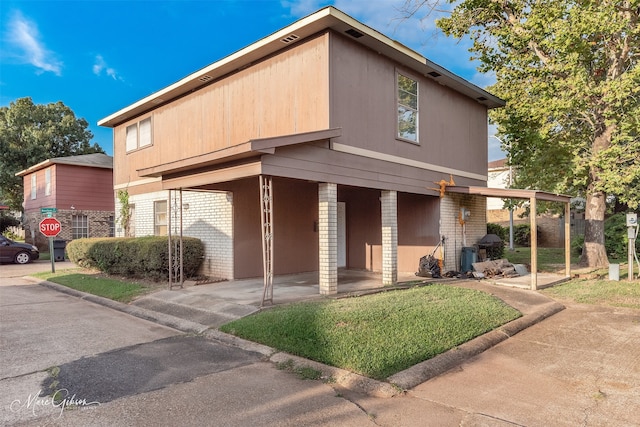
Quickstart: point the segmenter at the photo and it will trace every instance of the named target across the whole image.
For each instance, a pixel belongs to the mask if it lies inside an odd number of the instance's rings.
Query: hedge
[[[156,280],[168,277],[169,268],[168,259],[168,241],[166,236],[150,236],[137,238],[93,238],[75,239],[67,244],[66,249],[69,259],[77,265],[88,268],[96,268],[106,273],[136,278],[146,278]],[[192,277],[196,274],[204,258],[204,245],[199,239],[188,237],[183,237],[184,254],[183,259],[183,269],[186,277]]]

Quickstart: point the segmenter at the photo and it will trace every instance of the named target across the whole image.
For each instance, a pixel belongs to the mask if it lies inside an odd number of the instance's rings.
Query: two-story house
[[[395,283],[398,272],[416,272],[420,257],[431,252],[444,240],[436,255],[444,258],[445,268],[456,270],[463,244],[472,244],[486,234],[486,199],[465,194],[440,194],[437,182],[453,178],[458,186],[487,186],[487,111],[504,105],[503,101],[439,66],[409,48],[329,6],[114,113],[98,123],[114,130],[114,190],[128,192],[131,215],[130,234],[138,236],[179,232],[202,239],[206,244],[205,274],[233,279],[318,271],[321,294],[336,293],[339,267],[381,272],[383,284]]]
[[[15,174],[24,178],[24,215],[25,241],[41,248],[49,247],[47,238],[39,232],[38,224],[48,213],[42,213],[42,208],[53,208],[57,211],[53,215],[61,222],[61,231],[57,238],[66,241],[84,237],[108,237],[114,235],[113,158],[105,154],[97,153],[84,155],[51,158]]]

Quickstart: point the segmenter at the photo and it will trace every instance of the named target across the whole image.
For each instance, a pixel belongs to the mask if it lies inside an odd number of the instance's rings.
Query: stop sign
[[[39,224],[39,228],[42,234],[48,237],[55,237],[60,233],[61,229],[61,224],[56,218],[50,217],[52,218],[44,218]]]

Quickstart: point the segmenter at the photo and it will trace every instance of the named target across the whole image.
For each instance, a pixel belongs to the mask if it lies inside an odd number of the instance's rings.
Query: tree
[[[490,117],[498,126],[504,149],[509,150],[509,163],[519,168],[514,187],[539,189],[585,197],[585,242],[581,259],[583,265],[602,267],[608,264],[604,241],[604,222],[608,196],[613,196],[634,210],[640,203],[640,70],[638,63],[640,56],[639,0],[472,0],[454,1],[406,0],[405,12],[414,13],[426,5],[433,9],[435,4],[456,4],[450,15],[437,22],[445,34],[460,38],[468,34],[474,42],[469,52],[481,63],[481,71],[494,71],[497,82],[487,90],[507,101],[506,108],[491,111]]]
[[[88,125],[86,120],[76,118],[72,110],[61,102],[39,105],[34,104],[30,97],[18,99],[7,107],[0,107],[0,196],[11,209],[21,210],[23,201],[23,187],[22,178],[14,176],[18,172],[50,158],[105,152],[96,143],[90,144],[93,134],[87,129]]]

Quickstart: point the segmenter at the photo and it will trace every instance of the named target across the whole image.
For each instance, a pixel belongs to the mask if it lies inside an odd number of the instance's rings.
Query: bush
[[[628,232],[626,224],[626,213],[622,212],[613,215],[606,219],[604,224],[605,244],[606,251],[609,258],[616,259],[627,259],[628,245],[629,245]],[[636,242],[636,250],[640,250],[639,239]]]
[[[571,249],[575,254],[580,255],[581,255],[583,250],[584,244],[584,235],[578,235],[572,240],[571,245]]]
[[[0,214],[0,233],[4,233],[8,228],[12,227],[16,227],[20,225],[20,220],[19,220],[11,215],[3,212],[1,213]]]
[[[158,280],[164,277],[168,277],[169,267],[168,258],[168,242],[167,237],[148,236],[139,238],[99,238],[77,239],[70,242],[67,246],[67,253],[71,261],[83,267],[96,268],[106,273],[128,277]],[[183,237],[183,246],[184,250],[183,269],[186,277],[190,277],[195,275],[203,260],[204,254],[204,245],[199,239],[188,237]]]
[[[627,258],[628,244],[628,238],[625,213],[617,213],[606,219],[604,223],[605,247],[608,257],[612,259],[618,259],[623,260]],[[571,246],[573,252],[581,256],[584,244],[584,235],[580,235],[573,239]],[[636,250],[640,250],[640,238],[636,242]]]
[[[514,243],[519,246],[528,247],[531,245],[531,229],[530,224],[519,224],[514,226]],[[537,238],[539,243],[541,235],[539,229],[537,229]]]
[[[487,223],[487,234],[494,234],[500,237],[503,241],[504,242],[509,240],[509,229],[506,227],[501,226],[500,224],[492,223]]]

